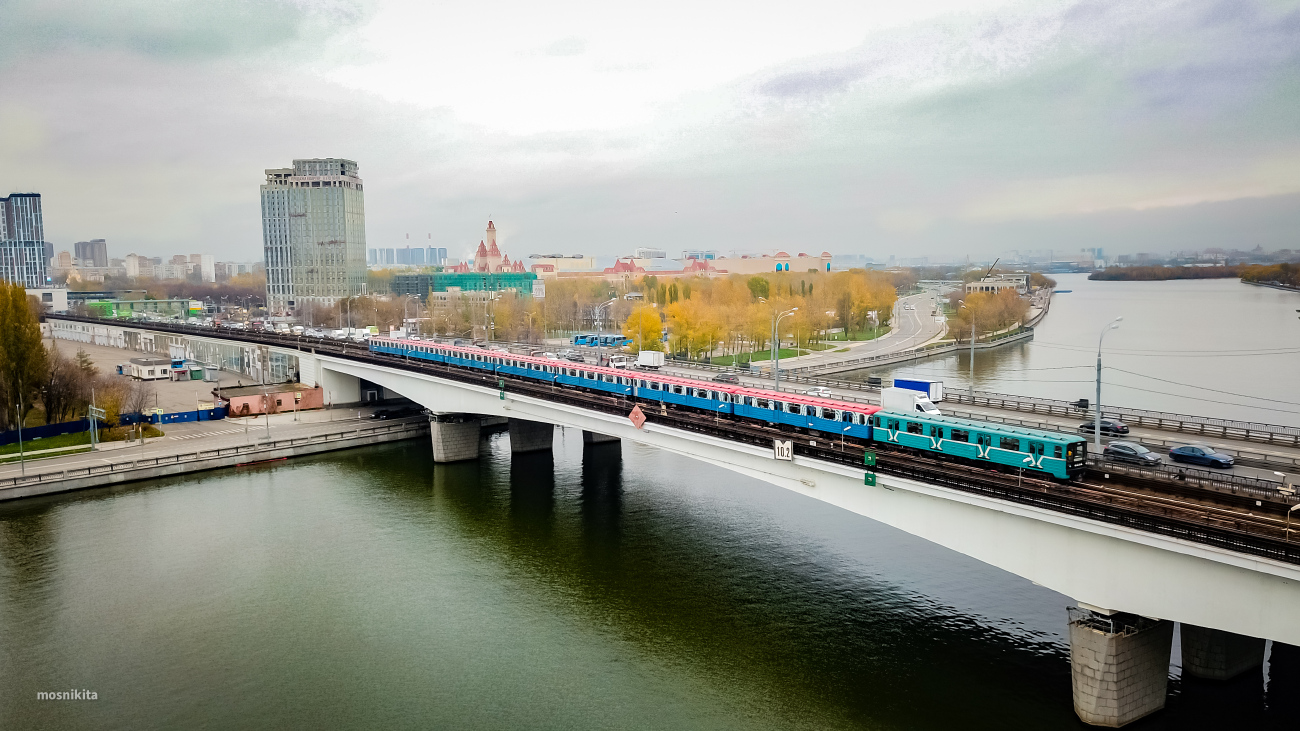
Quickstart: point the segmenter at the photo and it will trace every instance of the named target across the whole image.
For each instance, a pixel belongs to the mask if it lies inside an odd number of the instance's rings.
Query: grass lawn
[[[37,439],[24,439],[22,446],[24,451],[29,452],[90,444],[90,432],[81,432]],[[129,428],[100,429],[100,441],[104,442],[125,440],[131,433]],[[7,455],[17,455],[19,451],[19,445],[16,443],[0,447],[0,456]],[[146,425],[146,438],[151,438],[163,436],[163,432],[153,425]]]
[[[770,351],[765,350],[760,352],[748,353],[743,353],[739,355],[739,362],[743,364],[747,361],[756,362],[765,361],[770,359]],[[782,348],[778,356],[783,359],[796,357],[800,355],[807,355],[812,351],[806,350],[801,350],[797,351],[792,348]],[[730,366],[736,363],[736,356],[722,356],[711,358],[710,363],[717,365]]]
[[[891,326],[882,326],[872,330],[850,333],[847,341],[869,341],[883,336],[891,331]],[[835,342],[845,342],[846,338],[843,332],[829,334],[827,340]]]
[[[41,459],[59,457],[89,452],[91,447],[86,446],[81,448],[71,449],[54,453],[45,453],[33,455],[28,451],[25,457],[17,454],[0,458],[0,464],[9,464],[21,461],[29,462]]]

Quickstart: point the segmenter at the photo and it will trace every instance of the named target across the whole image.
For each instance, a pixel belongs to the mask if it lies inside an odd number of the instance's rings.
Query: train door
[[[1035,466],[1040,465],[1045,452],[1044,444],[1040,442],[1031,442],[1029,444],[1029,454],[1035,458]]]

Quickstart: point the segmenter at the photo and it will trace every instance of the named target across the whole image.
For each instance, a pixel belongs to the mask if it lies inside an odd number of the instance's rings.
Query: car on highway
[[[370,418],[375,419],[384,420],[402,418],[412,416],[419,413],[420,410],[415,407],[405,406],[391,409],[379,409],[372,413]]]
[[[1112,419],[1102,419],[1100,425],[1100,431],[1102,435],[1108,435],[1112,436],[1128,434],[1130,430],[1128,425],[1120,421]],[[1079,426],[1079,431],[1083,433],[1090,434],[1094,433],[1095,421],[1090,421]]]
[[[1236,463],[1232,456],[1218,452],[1210,445],[1197,443],[1178,446],[1170,449],[1169,456],[1173,461],[1222,468],[1230,468]]]
[[[831,398],[833,395],[829,388],[819,386],[803,391],[804,395],[826,398]]]
[[[564,359],[571,362],[582,363],[586,363],[585,357],[581,354],[575,351],[572,351],[564,356]]]
[[[1144,465],[1157,465],[1162,463],[1160,456],[1149,449],[1135,442],[1123,441],[1115,441],[1108,444],[1103,451],[1103,457],[1116,461]]]
[[[739,377],[736,373],[727,372],[717,374],[711,380],[714,382],[737,385],[741,383]]]

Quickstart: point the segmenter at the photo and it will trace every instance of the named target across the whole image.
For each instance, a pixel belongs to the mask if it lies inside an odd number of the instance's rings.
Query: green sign
[[[867,466],[876,466],[876,454],[872,451],[866,451],[864,454],[864,464]]]
[[[864,474],[864,485],[869,486],[876,486],[876,474],[869,472]]]
[[[499,379],[498,383],[500,391],[499,394],[499,399],[504,401],[505,397],[505,383],[503,379]]]

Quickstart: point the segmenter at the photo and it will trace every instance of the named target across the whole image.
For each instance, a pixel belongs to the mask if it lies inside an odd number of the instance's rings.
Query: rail
[[[125,460],[87,467],[37,473],[0,479],[0,489],[47,483],[79,478],[128,473],[133,470],[137,470],[223,457],[246,455],[254,459],[260,454],[271,452],[288,447],[328,443],[397,432],[419,433],[427,429],[427,422],[422,418],[418,420],[398,422],[343,431],[329,432],[228,447]]]
[[[1205,437],[1216,437],[1287,446],[1300,446],[1300,427],[1228,420],[1199,416],[1103,406],[1103,416],[1142,426]],[[103,325],[137,327],[200,337],[216,337],[298,349],[327,349],[346,353],[367,350],[364,344],[328,339],[246,330],[221,329],[187,324],[100,318],[72,315],[51,315],[46,319],[58,319]],[[1087,413],[1066,401],[975,391],[973,399],[969,391],[947,390],[944,398],[950,402],[1021,412],[1086,418]],[[803,375],[782,368],[782,378],[791,383],[863,392],[879,392],[879,386]],[[736,371],[732,368],[685,361],[668,362],[710,371]]]
[[[1015,503],[1264,557],[1300,564],[1300,542],[1294,544],[1284,521],[1295,499],[1267,483],[1227,480],[1220,475],[1185,469],[1181,477],[1156,470],[1143,471],[1103,462],[1099,481],[1097,469],[1090,470],[1090,479],[1062,482],[943,461],[915,453],[897,451],[887,445],[872,443],[871,448],[879,453],[876,471]],[[617,396],[572,389],[555,390],[554,385],[500,374],[488,374],[459,367],[381,354],[354,347],[345,355],[343,345],[321,341],[314,346],[352,359],[496,389],[504,382],[507,391],[551,401],[562,399],[596,411],[625,415],[635,397]],[[700,415],[687,410],[651,408],[653,402],[646,402],[645,415],[649,421],[751,444],[770,446],[772,438],[795,439],[795,454],[861,468],[865,444],[846,445],[781,428]],[[89,468],[84,474],[95,474],[105,468]],[[1110,475],[1124,475],[1112,485]],[[280,346],[279,338],[265,338]]]

